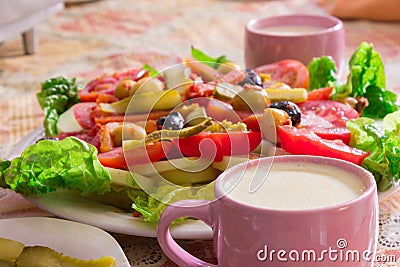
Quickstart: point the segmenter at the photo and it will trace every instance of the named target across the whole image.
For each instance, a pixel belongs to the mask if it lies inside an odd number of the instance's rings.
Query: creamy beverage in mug
[[[214,245],[218,266],[319,267],[333,266],[352,267],[372,267],[377,243],[378,223],[378,204],[376,183],[372,174],[359,166],[345,161],[331,158],[300,155],[286,155],[275,157],[267,157],[242,163],[228,169],[219,176],[214,186],[216,198],[214,201],[199,200],[187,200],[176,202],[165,209],[158,223],[157,236],[161,247],[168,257],[181,266],[215,266],[195,257],[184,250],[173,240],[168,229],[170,225],[175,219],[186,216],[198,218],[210,226],[214,234]],[[251,186],[255,181],[256,187]]]
[[[319,32],[325,29],[325,28],[319,26],[313,25],[282,25],[278,26],[270,26],[258,29],[255,31],[266,34],[270,34],[280,36],[293,36],[307,34],[311,34]]]
[[[271,167],[266,165],[256,166],[246,169],[242,175],[238,175],[239,181],[234,186],[230,183],[226,184],[224,189],[229,197],[247,205],[271,209],[296,210],[319,208],[342,203],[349,201],[355,198],[365,191],[365,186],[361,180],[355,175],[346,171],[338,170],[336,168],[329,166],[321,168],[319,164],[307,163],[294,166],[288,163],[286,164],[276,164]],[[262,181],[262,185],[254,192],[249,192],[249,186],[255,176],[266,176]]]

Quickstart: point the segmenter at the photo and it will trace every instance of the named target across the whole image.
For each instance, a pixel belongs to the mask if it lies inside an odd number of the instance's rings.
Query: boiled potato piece
[[[17,241],[12,240],[3,238],[0,238],[0,260],[5,261],[12,261],[16,260],[23,250],[24,248],[24,244]]]
[[[178,65],[171,68],[169,68],[163,71],[163,74],[165,81],[167,89],[172,89],[177,90],[181,95],[185,94],[187,90],[194,82],[193,80],[189,78],[191,72],[190,69],[183,65]]]
[[[307,90],[303,88],[284,89],[280,89],[266,88],[266,91],[270,100],[270,101],[274,102],[283,101],[289,101],[297,103],[306,101],[308,97]]]

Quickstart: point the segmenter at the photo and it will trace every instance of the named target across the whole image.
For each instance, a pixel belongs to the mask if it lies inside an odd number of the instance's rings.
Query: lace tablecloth
[[[40,50],[38,54],[29,56],[22,56],[22,45],[18,38],[4,42],[0,47],[0,157],[6,157],[14,145],[23,137],[42,124],[43,114],[35,100],[35,93],[41,81],[57,75],[77,78],[78,82],[83,83],[105,72],[113,72],[143,66],[144,62],[154,67],[160,68],[179,62],[179,57],[189,56],[191,44],[214,56],[223,54],[243,66],[243,48],[244,26],[250,19],[273,14],[307,13],[324,14],[327,10],[316,4],[317,0],[267,1],[191,0],[155,1],[139,0],[105,0],[70,6],[38,27],[40,39]],[[386,69],[388,88],[400,92],[400,52],[399,23],[389,23],[356,20],[344,22],[347,37],[347,60],[362,41],[372,42],[383,57]],[[380,227],[378,255],[380,260],[374,266],[396,266],[395,261],[400,258],[400,190],[380,202]],[[141,237],[113,234],[122,247],[133,266],[175,266],[162,252],[155,238]],[[27,216],[54,216],[35,207],[21,196],[8,190],[2,190],[0,201],[0,218],[7,218]],[[179,243],[190,252],[209,262],[215,262],[214,251],[211,241],[191,240],[180,240]]]

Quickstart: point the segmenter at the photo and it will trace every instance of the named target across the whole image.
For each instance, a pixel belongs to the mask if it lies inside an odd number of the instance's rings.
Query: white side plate
[[[117,262],[116,266],[127,267],[131,267],[123,251],[115,239],[108,233],[98,228],[75,222],[55,218],[37,217],[25,217],[23,218],[18,218],[4,219],[0,220],[0,237],[13,240],[18,241],[28,246],[39,245],[49,247],[68,256],[86,260],[95,259],[105,256],[113,256]]]

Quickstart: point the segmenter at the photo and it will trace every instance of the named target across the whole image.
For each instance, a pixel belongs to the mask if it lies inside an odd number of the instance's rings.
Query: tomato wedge
[[[204,157],[213,159],[216,162],[222,161],[223,156],[238,155],[244,155],[248,154],[256,148],[261,141],[262,136],[260,132],[241,132],[219,133],[202,132],[202,133],[192,136],[178,139],[177,143],[180,150],[184,156]]]
[[[338,139],[342,140],[345,144],[349,144],[350,138],[350,131],[346,127],[346,122],[350,119],[355,119],[359,117],[358,112],[349,106],[339,102],[327,100],[308,100],[308,101],[298,104],[302,114],[301,122],[301,126],[312,131],[322,138],[332,140]]]
[[[314,127],[312,130],[315,134],[324,139],[330,140],[334,140],[338,139],[343,141],[347,146],[350,142],[351,135],[349,130],[347,128],[343,127],[324,128],[320,127],[321,128]]]
[[[244,118],[244,119],[241,121],[247,125],[247,129],[251,130],[252,131],[261,132],[260,123],[262,115],[260,114],[253,114]]]
[[[288,126],[277,126],[278,134],[280,139],[281,147],[288,152],[293,154],[322,156],[340,159],[348,161],[358,165],[360,165],[364,159],[370,153],[345,145],[342,140],[327,140],[320,137],[313,132],[307,129]]]
[[[323,88],[315,89],[309,92],[308,93],[308,100],[329,100],[330,98],[330,96],[333,90],[333,87],[325,87]]]
[[[288,85],[293,88],[308,88],[309,84],[309,72],[306,66],[302,62],[295,60],[283,60],[277,62],[260,66],[254,69],[258,74],[263,73],[271,75],[271,80],[284,83]]]
[[[121,147],[119,147],[107,152],[98,154],[98,158],[102,165],[106,167],[115,168],[128,169],[128,166],[139,164],[143,164],[158,161],[166,157],[166,155],[171,149],[175,144],[171,142],[156,142],[152,143],[139,147],[133,149],[125,150]]]
[[[298,105],[302,113],[302,125],[317,125],[312,122],[312,118],[320,117],[324,120],[326,125],[330,124],[331,126],[340,127],[346,127],[346,122],[350,119],[355,119],[359,117],[359,115],[357,111],[351,107],[345,104],[339,102],[327,100],[309,100]],[[310,119],[307,118],[307,115],[311,115]],[[321,120],[317,123],[321,126]]]

